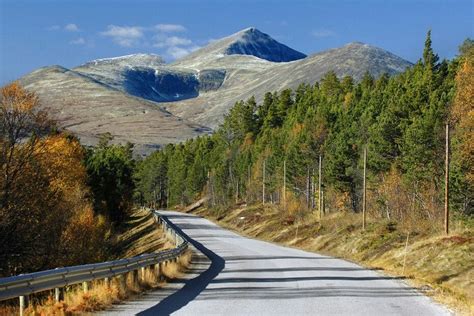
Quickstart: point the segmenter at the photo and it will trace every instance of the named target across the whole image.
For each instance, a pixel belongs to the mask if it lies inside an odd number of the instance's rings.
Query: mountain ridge
[[[20,79],[27,89],[37,92],[53,111],[58,119],[63,120],[68,128],[77,133],[88,144],[94,144],[100,133],[109,132],[120,142],[127,141],[135,142],[141,153],[147,153],[169,142],[178,142],[209,132],[219,124],[227,112],[237,101],[254,96],[260,101],[265,92],[297,87],[301,83],[313,84],[329,71],[334,71],[338,77],[350,75],[359,81],[367,71],[376,77],[384,73],[397,74],[413,64],[383,49],[363,43],[356,42],[307,56],[276,41],[266,34],[250,27],[216,41],[168,65],[160,55],[143,53],[93,60],[71,69],[57,66],[38,69]]]

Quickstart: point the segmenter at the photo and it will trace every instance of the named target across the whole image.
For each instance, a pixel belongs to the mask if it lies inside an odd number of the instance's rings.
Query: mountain
[[[226,56],[233,55],[253,56],[265,60],[273,62],[287,62],[305,58],[306,55],[291,48],[275,40],[268,35],[260,31],[253,27],[250,27],[224,38],[213,41],[205,47],[200,49],[177,61],[174,65],[188,66],[195,65],[201,65],[207,61]]]
[[[313,83],[320,80],[327,72],[334,71],[339,78],[350,74],[355,80],[360,80],[367,71],[377,78],[384,73],[392,75],[400,72],[413,64],[383,49],[358,42],[354,42],[339,48],[329,50],[311,55],[303,59],[284,63],[274,63],[262,60],[242,60],[243,57],[223,56],[206,62],[205,66],[226,69],[227,74],[223,86],[216,91],[201,94],[196,98],[170,103],[163,103],[167,110],[176,115],[207,126],[214,128],[221,122],[224,115],[237,101],[247,99],[254,95],[259,102],[263,97],[264,93],[268,91],[277,91],[286,88],[295,88],[301,83]],[[181,67],[185,67],[188,60],[177,62]],[[242,64],[249,65],[243,68]]]
[[[96,80],[72,70],[59,66],[52,66],[39,69],[20,79],[20,83],[28,90],[35,91],[39,96],[42,107],[48,108],[54,118],[58,120],[62,126],[76,134],[85,145],[95,145],[102,133],[110,132],[114,137],[114,142],[119,143],[131,142],[135,144],[135,153],[140,154],[146,154],[158,148],[160,144],[174,143],[206,133],[211,132],[208,128],[187,121],[172,115],[153,102],[131,96]]]
[[[176,69],[171,71],[160,56],[152,54],[135,54],[120,57],[100,59],[85,63],[84,65],[74,68],[74,71],[92,78],[131,95],[157,102],[175,101],[198,96],[199,91],[198,87],[199,83],[194,70],[180,71]]]
[[[307,55],[292,49],[287,46],[276,41],[267,34],[261,32],[254,28],[249,28],[239,33],[237,38],[225,49],[225,55],[252,55],[273,62],[287,62],[305,58]]]
[[[297,87],[301,83],[313,84],[329,71],[333,71],[340,77],[351,75],[358,81],[367,72],[377,77],[384,73],[395,74],[410,66],[409,62],[383,49],[357,42],[308,56],[274,40],[268,35],[254,28],[248,28],[216,41],[170,64],[166,64],[160,56],[152,54],[138,54],[93,60],[72,69],[56,66],[41,68],[19,80],[27,89],[37,92],[44,105],[49,107],[55,116],[65,127],[78,134],[85,144],[94,144],[101,133],[111,132],[117,142],[131,141],[137,144],[137,152],[147,153],[161,145],[171,142],[175,143],[204,133],[208,133],[221,122],[225,114],[237,101],[248,98],[253,95],[260,101],[265,92]]]
[[[261,32],[254,28],[247,28],[228,37],[218,40],[182,59],[170,67],[163,62],[162,58],[156,55],[140,54],[94,60],[73,69],[80,73],[91,77],[129,94],[157,102],[172,102],[196,97],[201,93],[215,90],[219,88],[224,80],[228,65],[220,66],[217,60],[225,56],[248,56],[236,68],[242,69],[252,63],[249,59],[260,59],[264,61],[284,62],[305,58],[304,54],[294,50],[276,41],[266,34]],[[206,67],[205,62],[213,63],[211,67]]]

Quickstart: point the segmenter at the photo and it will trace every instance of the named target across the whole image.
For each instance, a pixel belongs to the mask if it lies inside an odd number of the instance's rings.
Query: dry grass
[[[139,255],[145,253],[149,253],[174,247],[172,243],[169,242],[170,239],[164,235],[162,230],[157,228],[152,215],[146,210],[137,209],[132,213],[127,221],[119,228],[115,238],[114,246],[116,250],[117,258],[127,258]]]
[[[456,309],[459,314],[474,314],[474,224],[466,220],[452,220],[452,231],[450,237],[443,236],[437,227],[433,227],[433,223],[427,221],[408,224],[374,218],[369,218],[366,230],[362,230],[361,215],[350,212],[338,212],[324,215],[321,220],[316,212],[301,211],[300,216],[296,216],[293,221],[288,221],[289,213],[273,205],[256,205],[228,211],[226,216],[219,219],[219,224],[250,236],[310,251],[314,251],[348,259],[369,267],[382,268],[388,274],[407,277],[409,282],[416,286],[428,289],[427,294],[432,296],[437,300]],[[216,219],[209,210],[200,209],[198,214]],[[405,246],[408,232],[410,234],[405,261]]]
[[[168,280],[180,277],[190,265],[192,254],[191,250],[187,250],[176,262],[169,262],[162,266],[161,275],[156,268],[148,268],[124,275],[125,283],[118,277],[112,278],[108,286],[103,281],[93,281],[89,286],[89,290],[86,294],[80,285],[67,287],[63,294],[63,300],[56,303],[52,291],[43,293],[38,296],[34,296],[25,312],[26,315],[71,315],[82,314],[106,309],[121,301],[135,297],[146,291],[162,287]],[[132,256],[145,252],[150,252],[162,249],[168,249],[174,247],[173,243],[158,229],[152,218],[149,217],[147,212],[137,210],[132,216],[129,222],[124,225],[129,227],[117,237],[117,245],[123,246],[123,253]],[[18,298],[5,303],[0,308],[0,315],[19,315]]]
[[[187,250],[183,255],[178,258],[177,262],[173,263],[163,266],[163,275],[166,277],[170,279],[176,279],[181,277],[185,273],[191,262],[192,253],[191,250]]]

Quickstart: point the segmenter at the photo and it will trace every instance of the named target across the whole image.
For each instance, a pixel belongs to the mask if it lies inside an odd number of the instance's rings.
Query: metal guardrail
[[[39,292],[54,289],[59,293],[59,289],[67,286],[82,283],[86,292],[88,288],[87,282],[103,279],[108,283],[110,278],[119,276],[151,266],[175,260],[188,248],[188,241],[181,235],[171,228],[168,221],[163,218],[156,210],[149,209],[152,213],[157,224],[161,224],[165,233],[174,240],[176,247],[172,249],[162,251],[155,253],[145,254],[131,258],[99,263],[66,267],[9,277],[4,278],[0,278],[0,301],[20,297],[20,311],[22,311],[25,299],[28,295]],[[56,299],[59,300],[59,294],[56,293]]]

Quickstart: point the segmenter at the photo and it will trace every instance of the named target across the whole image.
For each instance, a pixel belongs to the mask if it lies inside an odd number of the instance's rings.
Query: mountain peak
[[[253,27],[248,27],[236,33],[250,33],[256,31],[261,32],[255,28],[257,27],[255,27],[251,26]]]
[[[343,46],[350,47],[359,47],[363,46],[368,47],[371,45],[358,41],[354,41],[354,42],[347,43],[347,44]]]
[[[214,61],[220,58],[231,55],[252,56],[259,58],[261,61],[280,62],[287,62],[305,58],[306,55],[278,42],[267,34],[262,32],[254,27],[248,27],[231,35],[214,41],[202,48],[175,62],[175,64],[189,67],[193,67]]]
[[[265,60],[276,62],[286,62],[301,59],[306,57],[306,55],[278,42],[267,34],[260,31],[254,27],[250,27],[240,31],[229,37],[229,38],[233,39],[225,49],[224,53],[227,55],[241,54],[239,55],[252,55]]]

